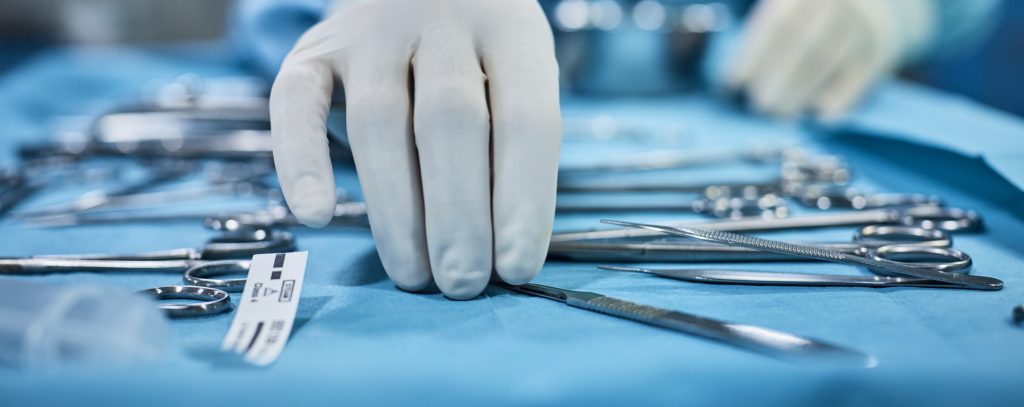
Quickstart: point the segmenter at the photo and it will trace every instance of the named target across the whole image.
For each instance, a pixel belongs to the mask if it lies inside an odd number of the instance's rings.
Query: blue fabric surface
[[[857,185],[878,190],[937,193],[954,205],[981,210],[990,228],[982,235],[957,235],[956,246],[974,256],[976,272],[1005,280],[1006,288],[998,293],[955,290],[749,287],[702,285],[596,270],[593,264],[549,262],[536,281],[566,288],[593,291],[648,304],[822,338],[874,354],[880,365],[871,369],[795,365],[725,345],[570,308],[551,301],[490,289],[481,299],[465,302],[448,301],[439,294],[414,295],[397,291],[386,278],[368,233],[296,229],[299,245],[310,254],[297,328],[279,362],[267,369],[256,369],[226,363],[215,353],[233,315],[171,322],[173,350],[162,363],[124,368],[97,367],[49,372],[30,372],[0,368],[0,405],[89,404],[205,405],[228,404],[557,404],[688,404],[874,405],[917,404],[1020,405],[1024,400],[1020,379],[1024,371],[1024,329],[1010,323],[1010,308],[1024,301],[1022,222],[1007,206],[1020,203],[996,199],[1019,192],[988,168],[967,156],[928,146],[865,136],[820,137],[803,128],[748,117],[698,96],[654,100],[604,101],[565,99],[565,116],[584,119],[607,114],[624,125],[671,129],[673,146],[700,149],[791,142],[846,155],[857,172]],[[147,82],[189,72],[212,76],[238,73],[215,49],[192,53],[109,49],[61,51],[42,56],[0,78],[0,117],[6,128],[0,147],[9,161],[16,143],[44,136],[51,115],[90,113],[103,104],[95,100],[129,96]],[[61,230],[34,230],[6,221],[0,225],[0,255],[146,250],[198,245],[213,234],[194,224],[96,226]],[[566,164],[610,159],[620,152],[654,150],[666,139],[593,142],[570,134],[564,150]],[[914,108],[948,103],[943,94],[906,92],[893,96],[890,115],[908,117],[907,124],[955,128],[972,114],[923,116]],[[93,282],[132,290],[179,282],[179,275],[79,274],[9,277],[68,284]],[[853,268],[815,264],[746,265],[747,269],[865,273]],[[841,229],[774,235],[785,238],[846,240],[853,230]],[[562,230],[596,226],[596,216],[560,218],[555,227]],[[356,176],[342,167],[339,171],[339,185],[356,190]],[[933,174],[940,168],[953,168],[968,181]],[[1021,139],[1005,140],[1007,151],[1021,148]],[[665,214],[627,219],[666,219]]]

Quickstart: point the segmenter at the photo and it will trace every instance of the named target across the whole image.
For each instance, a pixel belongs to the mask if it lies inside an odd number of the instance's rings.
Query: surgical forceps
[[[818,340],[755,326],[725,322],[690,314],[627,301],[590,292],[568,290],[537,284],[529,283],[517,286],[495,281],[491,283],[511,291],[558,301],[570,306],[688,334],[714,339],[733,345],[783,356],[798,357],[831,358],[856,361],[864,365],[869,365],[873,359],[860,352]]]
[[[965,273],[944,272],[937,268],[888,260],[881,251],[887,248],[892,251],[917,253],[920,249],[940,250],[940,248],[918,247],[910,245],[885,246],[879,249],[877,254],[869,256],[847,253],[830,249],[769,240],[740,234],[682,226],[674,227],[609,220],[602,220],[606,223],[635,228],[640,228],[674,236],[689,237],[720,244],[733,245],[802,257],[807,257],[835,263],[867,267],[873,271],[887,272],[959,285],[965,288],[981,290],[1001,290],[1004,282],[994,278],[970,275]],[[950,249],[941,249],[959,253],[963,253]]]
[[[928,205],[894,209],[883,209],[844,213],[840,213],[771,219],[756,219],[722,220],[696,223],[692,222],[668,222],[663,226],[674,227],[695,227],[708,230],[735,232],[775,231],[831,227],[880,225],[902,225],[941,230],[949,232],[976,232],[984,229],[981,216],[975,211],[956,208],[948,208]],[[615,229],[611,230],[559,233],[553,234],[551,242],[648,237],[664,235],[661,231],[644,229]]]
[[[552,242],[549,248],[549,257],[566,258],[578,261],[653,262],[736,262],[797,261],[816,260],[743,247],[714,244],[671,241],[633,242],[625,241],[569,241],[565,242]],[[904,263],[922,267],[927,267],[947,272],[963,272],[970,269],[972,262],[967,254],[950,248],[953,240],[945,231],[906,226],[871,225],[861,228],[854,236],[851,242],[810,242],[801,244],[860,256],[873,257],[916,258]],[[919,258],[929,259],[938,258],[940,262],[915,261]]]

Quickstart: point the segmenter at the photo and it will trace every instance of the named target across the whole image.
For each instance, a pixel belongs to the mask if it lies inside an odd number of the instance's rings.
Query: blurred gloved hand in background
[[[286,200],[300,222],[315,227],[329,223],[335,206],[335,187],[325,132],[325,121],[336,79],[344,86],[349,139],[368,211],[371,227],[385,270],[399,288],[418,291],[434,280],[446,297],[467,300],[481,294],[494,271],[506,282],[521,285],[536,275],[545,258],[554,215],[557,164],[560,152],[561,130],[557,68],[550,29],[541,8],[532,0],[346,0],[339,3],[329,16],[306,32],[286,58],[273,86],[270,103],[275,160]]]
[[[749,19],[738,50],[725,72],[726,85],[746,92],[753,107],[760,112],[782,117],[793,117],[809,111],[826,121],[841,118],[876,82],[922,52],[934,34],[936,23],[935,4],[933,0],[762,0],[757,5]]]

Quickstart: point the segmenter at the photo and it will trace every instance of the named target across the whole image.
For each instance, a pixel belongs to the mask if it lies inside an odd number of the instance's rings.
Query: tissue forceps
[[[637,242],[621,241],[571,241],[567,242],[552,242],[549,248],[549,256],[567,258],[578,261],[683,262],[751,262],[816,260],[738,246],[729,246],[717,244],[670,241]],[[851,242],[817,242],[800,244],[868,257],[880,257],[919,267],[926,267],[945,272],[968,272],[972,264],[971,256],[951,248],[952,240],[948,233],[940,230],[903,226],[872,225],[861,228],[854,236]],[[942,259],[936,262],[929,262],[932,258]],[[909,257],[908,261],[896,260]]]
[[[1004,286],[1002,281],[991,277],[977,276],[961,273],[944,272],[933,268],[916,266],[886,259],[882,254],[869,257],[818,247],[768,240],[746,235],[681,226],[673,228],[664,226],[609,220],[601,220],[606,223],[629,227],[646,229],[669,235],[689,237],[721,244],[733,245],[802,257],[807,257],[841,264],[865,266],[872,270],[893,273],[959,285],[965,288],[981,290],[1000,290]],[[911,245],[883,246],[897,251],[921,249]],[[925,248],[934,250],[940,248]],[[951,249],[943,249],[957,252]]]
[[[937,229],[949,232],[976,232],[984,229],[981,216],[972,210],[927,205],[896,209],[868,210],[856,212],[768,219],[754,219],[724,220],[705,222],[671,222],[664,225],[671,227],[696,227],[701,229],[728,232],[745,232],[794,230],[812,228],[878,225],[896,225],[915,226],[927,229]],[[643,229],[616,229],[612,230],[560,233],[552,235],[551,242],[661,236],[662,232],[657,230]]]
[[[713,339],[745,348],[791,357],[814,357],[852,360],[864,365],[870,365],[874,359],[860,352],[818,340],[755,326],[725,322],[690,314],[627,301],[590,292],[568,290],[537,284],[529,283],[517,286],[495,281],[493,284],[511,291],[558,301],[570,306],[684,333]]]

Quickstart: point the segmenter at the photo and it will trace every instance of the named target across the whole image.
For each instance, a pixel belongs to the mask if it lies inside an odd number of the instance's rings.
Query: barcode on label
[[[261,366],[269,365],[281,354],[290,334],[301,295],[301,288],[308,255],[307,251],[275,254],[261,254],[253,257],[243,292],[249,300],[240,303],[231,326],[222,344],[222,350],[242,354],[248,362]]]

